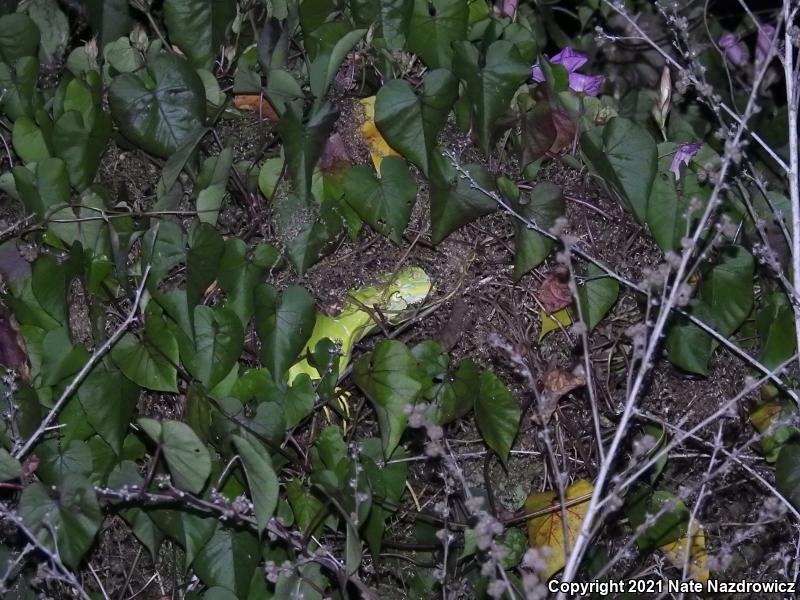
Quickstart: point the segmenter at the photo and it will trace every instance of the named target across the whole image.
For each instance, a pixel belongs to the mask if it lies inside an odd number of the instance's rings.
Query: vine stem
[[[796,297],[800,297],[800,184],[798,180],[800,173],[800,166],[798,154],[798,103],[797,82],[794,70],[794,47],[791,32],[791,25],[797,12],[797,6],[790,11],[791,0],[784,0],[783,4],[784,36],[784,49],[783,64],[788,113],[789,155],[790,164],[787,171],[792,214],[792,259],[794,292]],[[795,329],[797,348],[800,348],[800,311],[795,307]]]
[[[136,317],[138,307],[144,292],[150,269],[150,264],[145,269],[135,295],[132,307],[125,319],[103,345],[94,352],[90,358],[68,385],[40,424],[36,431],[29,437],[23,445],[14,451],[13,456],[20,461],[38,441],[45,432],[68,400],[98,363],[111,349],[126,331]]]

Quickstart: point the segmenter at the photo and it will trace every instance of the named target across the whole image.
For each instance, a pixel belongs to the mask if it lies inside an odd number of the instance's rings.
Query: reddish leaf
[[[549,272],[540,287],[538,297],[546,312],[550,314],[567,306],[571,303],[573,299],[569,284],[569,271],[564,267],[557,267]]]
[[[12,315],[4,305],[0,304],[0,364],[16,371],[25,379],[27,379],[29,372],[27,361],[27,356],[23,342],[15,325]]]
[[[319,161],[319,168],[323,171],[328,171],[337,170],[344,165],[351,164],[352,162],[341,137],[338,133],[334,133],[327,140]]]
[[[572,144],[576,135],[576,125],[566,113],[560,110],[553,110],[549,103],[545,101],[540,101],[522,118],[522,136],[523,148],[522,157],[524,165],[543,157],[555,157]]]

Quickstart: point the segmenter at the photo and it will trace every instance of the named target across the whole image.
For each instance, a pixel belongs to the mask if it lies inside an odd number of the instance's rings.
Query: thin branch
[[[89,373],[93,370],[96,365],[111,349],[123,335],[136,317],[139,304],[143,295],[150,270],[149,264],[143,274],[130,311],[126,318],[101,347],[97,349],[65,389],[33,434],[29,436],[24,445],[14,451],[13,456],[19,460],[25,456],[44,434],[67,401],[78,388]]]

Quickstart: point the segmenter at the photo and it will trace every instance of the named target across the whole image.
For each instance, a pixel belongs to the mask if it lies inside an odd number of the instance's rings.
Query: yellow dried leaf
[[[564,490],[567,506],[564,510],[566,517],[566,527],[568,539],[565,545],[564,529],[558,491],[554,490],[529,495],[525,503],[525,510],[530,513],[553,507],[552,512],[528,520],[528,533],[530,546],[540,550],[549,547],[549,553],[546,557],[547,569],[542,575],[547,580],[566,565],[566,551],[571,550],[573,546],[588,508],[588,504],[593,488],[592,483],[586,480],[579,480]],[[577,500],[574,504],[569,501]]]
[[[374,165],[377,172],[380,173],[380,166],[383,159],[388,156],[400,156],[397,152],[392,149],[381,135],[375,123],[375,96],[361,99],[360,103],[364,112],[364,121],[361,125],[360,130],[361,137],[369,147],[371,157]]]
[[[549,333],[562,327],[568,327],[573,323],[566,307],[551,314],[547,314],[542,310],[540,310],[540,317],[542,325],[539,340],[540,341]]]
[[[682,570],[686,559],[687,547],[689,552],[688,575],[694,580],[703,584],[708,583],[709,575],[704,529],[695,519],[691,527],[691,545],[689,541],[689,533],[674,542],[660,547],[660,549],[668,560],[676,567]]]

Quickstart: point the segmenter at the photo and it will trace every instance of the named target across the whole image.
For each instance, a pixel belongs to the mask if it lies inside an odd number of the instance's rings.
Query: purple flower
[[[591,96],[597,96],[601,91],[605,79],[604,76],[593,76],[576,73],[571,73],[569,76],[569,86],[571,90]]]
[[[680,179],[680,164],[688,165],[701,148],[702,144],[698,143],[684,143],[678,145],[669,170],[675,174],[676,179]]]
[[[575,72],[588,62],[588,58],[584,55],[575,51],[570,48],[564,48],[557,54],[548,59],[550,63],[562,65],[567,70],[569,87],[572,91],[593,96],[599,95],[604,81],[604,76],[591,76]],[[533,66],[531,71],[532,79],[536,82],[541,82],[545,81],[545,76],[541,68],[538,64]]]
[[[732,63],[737,66],[745,66],[749,61],[749,53],[747,47],[741,42],[737,38],[733,33],[726,33],[719,38],[718,43],[720,47],[723,51],[726,58]]]
[[[760,63],[768,58],[773,39],[777,29],[773,26],[768,24],[764,24],[759,27],[756,46],[756,62]]]

